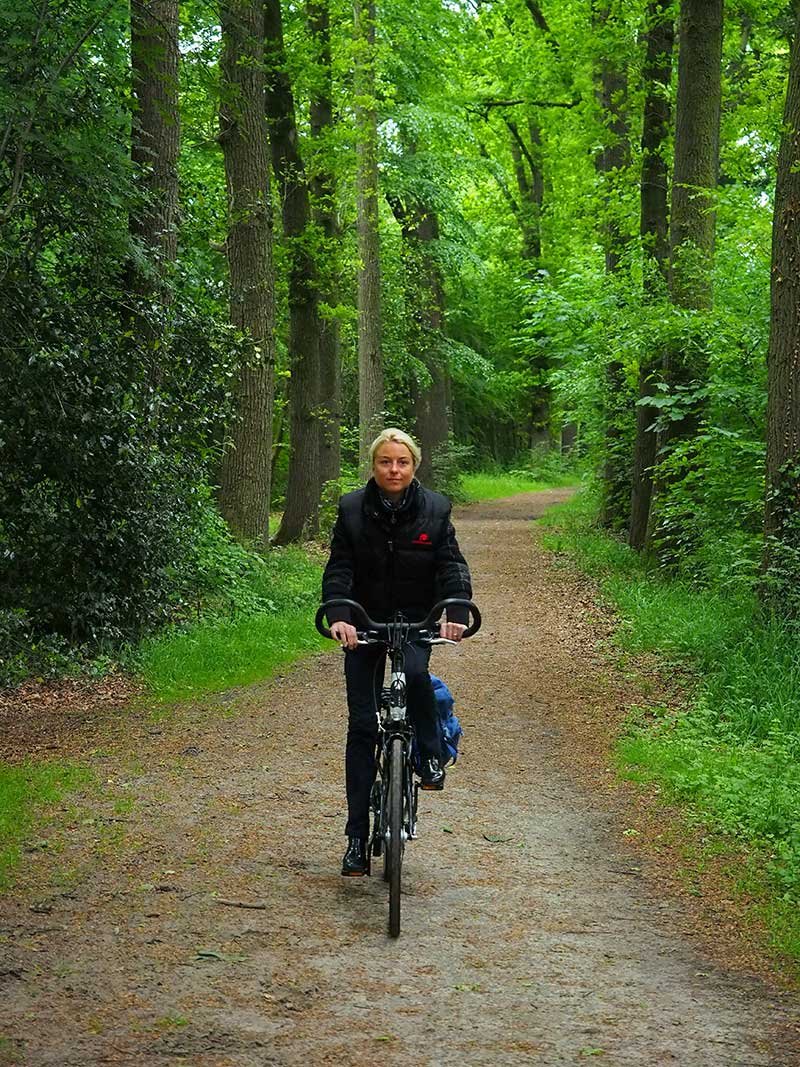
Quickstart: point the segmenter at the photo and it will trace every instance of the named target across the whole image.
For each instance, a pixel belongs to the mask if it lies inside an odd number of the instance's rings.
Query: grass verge
[[[551,510],[542,521],[546,548],[571,556],[580,569],[594,578],[621,618],[616,640],[624,650],[656,652],[664,668],[677,667],[690,682],[689,695],[682,709],[644,708],[617,743],[617,756],[623,773],[634,779],[659,782],[668,800],[678,802],[692,818],[746,850],[752,860],[741,876],[742,890],[756,895],[778,950],[800,961],[800,924],[797,919],[800,879],[800,639],[788,625],[761,613],[751,592],[703,588],[661,576],[627,546],[591,526],[596,510],[589,493]]]
[[[325,641],[316,632],[313,621],[320,594],[321,559],[300,548],[273,550],[265,559],[249,556],[245,567],[227,586],[228,591],[235,590],[235,596],[199,618],[167,629],[142,643],[136,654],[136,663],[148,689],[159,701],[169,703],[263,680],[305,652],[324,647]]]
[[[91,780],[91,773],[88,768],[56,762],[42,763],[27,761],[21,764],[0,763],[0,890],[8,887],[13,869],[19,862],[22,845],[41,822],[47,807],[57,803],[65,793]]]
[[[574,485],[580,479],[575,475],[564,475],[558,478],[538,478],[528,474],[477,472],[463,475],[462,488],[464,502],[473,502],[496,499],[526,492],[539,491],[556,487]]]

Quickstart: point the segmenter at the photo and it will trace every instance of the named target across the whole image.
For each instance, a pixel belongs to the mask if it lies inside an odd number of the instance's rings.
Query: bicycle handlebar
[[[467,608],[472,617],[472,622],[463,633],[462,638],[472,636],[481,626],[481,616],[477,607],[472,601],[460,598],[448,598],[436,604],[423,621],[417,623],[403,622],[410,636],[431,628],[448,606],[455,605]],[[325,637],[333,639],[330,629],[323,624],[323,620],[329,608],[340,606],[346,607],[359,616],[366,630],[374,632],[378,635],[388,633],[389,628],[395,624],[391,622],[376,622],[370,618],[360,604],[347,598],[335,598],[322,604],[316,613],[315,622],[316,629]]]

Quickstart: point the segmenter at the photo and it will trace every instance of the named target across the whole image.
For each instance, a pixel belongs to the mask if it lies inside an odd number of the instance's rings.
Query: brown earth
[[[113,716],[101,704],[89,715],[73,709],[62,729],[52,702],[27,735],[85,756],[102,783],[65,810],[27,854],[16,885],[0,904],[0,1064],[228,1067],[518,1065],[552,1067],[596,1061],[620,1067],[787,1067],[800,1064],[798,1000],[763,956],[762,939],[718,870],[694,871],[685,853],[694,838],[648,793],[616,781],[607,747],[622,716],[661,684],[646,667],[615,664],[607,639],[613,626],[588,584],[540,550],[529,521],[565,492],[552,491],[462,509],[457,519],[458,534],[473,569],[485,627],[461,648],[436,650],[434,668],[452,687],[467,735],[444,794],[422,795],[419,839],[406,849],[402,937],[388,940],[386,888],[380,878],[343,880],[337,873],[343,844],[342,743],[345,722],[338,651],[313,657],[262,686],[225,694],[157,721],[144,710]],[[19,713],[18,738],[27,736],[23,719],[36,718],[30,701]]]

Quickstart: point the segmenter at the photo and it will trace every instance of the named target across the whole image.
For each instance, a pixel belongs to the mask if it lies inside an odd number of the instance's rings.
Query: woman
[[[470,573],[456,541],[447,498],[423,487],[414,476],[422,457],[418,445],[400,429],[384,429],[370,448],[372,476],[364,488],[342,496],[333,532],[330,556],[323,577],[323,601],[343,597],[358,601],[375,621],[388,621],[398,609],[411,621],[422,621],[437,601],[448,597],[471,598]],[[382,682],[385,651],[358,645],[356,631],[345,608],[328,612],[331,633],[345,648],[345,671],[349,716],[345,761],[348,816],[345,832],[349,840],[342,864],[342,875],[359,876],[366,874],[370,794],[375,772],[377,729],[376,691]],[[428,669],[431,647],[410,643],[405,656],[408,709],[415,726],[422,762],[422,784],[425,789],[443,789],[445,773],[441,763],[441,742],[435,701]],[[468,611],[456,609],[441,625],[441,636],[459,642],[468,622]]]

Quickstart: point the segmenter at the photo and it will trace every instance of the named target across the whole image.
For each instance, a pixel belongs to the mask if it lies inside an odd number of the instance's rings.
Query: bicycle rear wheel
[[[387,852],[385,860],[387,879],[389,883],[389,933],[391,937],[398,937],[400,930],[401,908],[401,876],[403,852],[403,809],[404,805],[403,790],[403,777],[404,751],[402,738],[394,738],[391,744],[388,791],[388,829]]]

